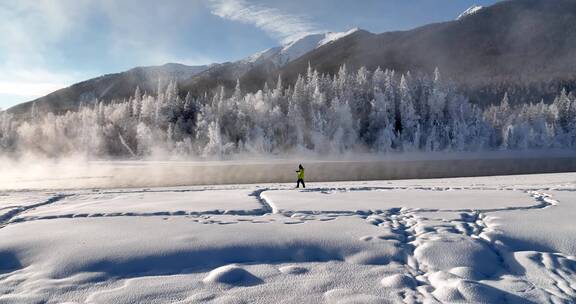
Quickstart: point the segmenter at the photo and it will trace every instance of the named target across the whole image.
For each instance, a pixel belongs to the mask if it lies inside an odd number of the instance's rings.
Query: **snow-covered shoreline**
[[[309,183],[306,189],[294,190],[292,184],[232,185],[117,189],[55,190],[0,191],[0,303],[293,303],[571,303],[576,300],[576,231],[572,221],[576,214],[576,173],[415,180]]]

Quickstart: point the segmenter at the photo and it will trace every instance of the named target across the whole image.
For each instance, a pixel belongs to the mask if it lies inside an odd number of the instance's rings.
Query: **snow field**
[[[518,207],[527,207],[533,205],[534,201],[525,193],[514,191],[492,190],[464,190],[425,188],[364,187],[351,187],[347,188],[319,188],[307,189],[297,192],[290,190],[283,190],[266,192],[262,195],[270,204],[275,212],[283,212],[287,210],[293,212],[314,213],[315,211],[326,212],[362,211],[368,213],[374,210],[381,210],[397,208],[416,209],[451,210],[496,209],[502,206],[513,208]]]
[[[68,197],[59,202],[58,208],[45,207],[36,209],[26,213],[26,220],[59,217],[74,217],[125,216],[168,215],[211,214],[262,214],[261,206],[252,196],[252,191],[227,190],[213,191],[201,190],[163,190],[131,191],[107,192],[85,195],[76,195]]]
[[[288,190],[291,185],[236,186],[72,191],[59,193],[13,192],[3,193],[4,205],[29,195],[43,199],[2,220],[0,228],[0,303],[271,303],[573,303],[576,299],[576,259],[574,251],[575,174],[546,175],[377,182],[347,182],[310,185],[306,190]]]

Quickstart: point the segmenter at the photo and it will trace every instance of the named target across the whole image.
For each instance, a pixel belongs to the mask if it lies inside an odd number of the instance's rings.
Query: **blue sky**
[[[155,65],[172,62],[196,65],[237,60],[257,52],[286,42],[309,33],[328,31],[344,31],[357,27],[377,33],[394,30],[405,30],[429,23],[450,20],[472,5],[491,5],[498,0],[306,0],[168,0],[164,1],[146,0],[1,0],[0,8],[0,108],[7,108],[18,103],[27,101],[74,83],[104,74],[123,71],[136,66]]]

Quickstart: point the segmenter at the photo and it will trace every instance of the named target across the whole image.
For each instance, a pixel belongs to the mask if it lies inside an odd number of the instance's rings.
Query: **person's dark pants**
[[[298,179],[297,182],[297,188],[299,188],[299,184],[302,183],[303,188],[305,188],[305,184],[303,179]]]

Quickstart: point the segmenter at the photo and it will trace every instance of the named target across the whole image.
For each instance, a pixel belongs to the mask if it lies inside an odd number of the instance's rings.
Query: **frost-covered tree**
[[[419,149],[420,135],[421,130],[420,129],[419,116],[416,112],[415,105],[413,99],[413,93],[404,75],[401,78],[399,89],[399,94],[401,134],[401,138],[403,149],[406,151],[414,151]]]
[[[219,157],[223,154],[223,143],[220,129],[220,125],[218,121],[212,121],[208,126],[207,132],[208,142],[204,148],[203,153],[204,157],[210,157],[214,156]]]
[[[574,94],[562,89],[554,100],[518,104],[509,94],[503,94],[502,100],[491,106],[483,107],[471,103],[468,98],[447,82],[442,81],[438,69],[431,75],[399,74],[392,70],[377,69],[373,71],[363,68],[353,71],[343,65],[335,75],[320,74],[309,66],[305,75],[298,77],[292,85],[283,82],[280,76],[274,85],[265,84],[263,88],[254,92],[244,92],[240,81],[231,91],[223,87],[196,95],[180,91],[175,81],[160,83],[156,92],[144,92],[137,88],[133,96],[125,100],[105,101],[97,100],[83,104],[75,111],[57,115],[42,112],[34,105],[28,114],[17,116],[0,111],[0,154],[36,153],[54,157],[78,153],[94,158],[105,157],[145,157],[160,152],[164,155],[185,155],[210,158],[227,156],[234,153],[275,154],[306,150],[321,153],[341,153],[357,151],[370,151],[374,153],[387,153],[408,151],[475,151],[496,149],[576,148],[576,100]]]

